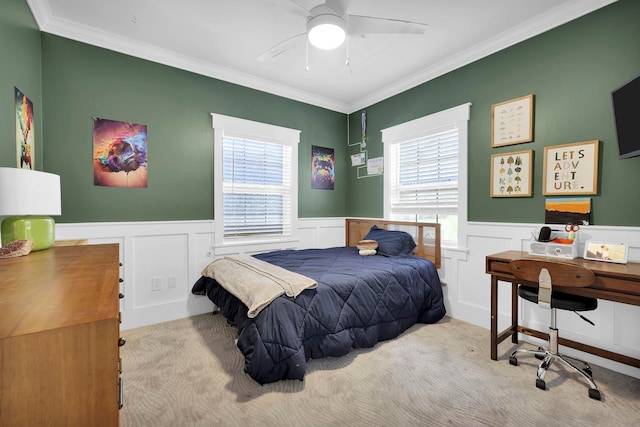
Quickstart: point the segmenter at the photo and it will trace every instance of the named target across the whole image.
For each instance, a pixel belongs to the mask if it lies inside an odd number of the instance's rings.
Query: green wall
[[[15,166],[13,87],[21,88],[34,102],[36,131],[36,167],[62,175],[63,213],[58,222],[212,219],[213,215],[213,135],[209,114],[215,112],[302,130],[299,152],[299,217],[383,216],[383,177],[356,179],[356,169],[349,166],[349,155],[358,151],[356,147],[348,147],[345,140],[345,115],[203,76],[39,32],[25,0],[7,0],[0,13],[0,144],[0,166]],[[618,159],[610,91],[640,72],[640,1],[622,0],[602,9],[367,108],[369,157],[383,156],[379,130],[466,102],[472,102],[469,130],[469,221],[543,223],[545,198],[542,194],[542,154],[545,146],[598,139],[600,143],[599,193],[592,197],[593,224],[640,226],[640,158]],[[92,120],[92,116],[148,125],[149,161],[149,186],[145,189],[97,187],[93,185],[92,154]],[[536,96],[534,142],[491,149],[490,142],[491,104],[532,93]],[[535,151],[534,196],[529,198],[491,198],[489,194],[491,154],[530,149]],[[312,144],[336,149],[336,191],[310,189],[310,160]],[[350,114],[350,142],[360,140],[360,111]]]
[[[346,158],[345,133],[346,115],[196,74],[43,33],[42,46],[45,144],[44,149],[47,171],[61,175],[62,197],[62,215],[57,222],[127,221],[144,220],[192,220],[213,218],[213,135],[210,113],[218,113],[301,130],[301,141],[299,145],[299,217],[322,217],[347,216],[347,162],[337,161],[335,173],[337,182],[334,191],[311,189],[311,145],[334,148],[337,159]],[[149,180],[147,189],[103,187],[93,185],[92,139],[93,117],[146,124],[148,133]]]
[[[40,33],[29,8],[24,0],[2,0],[2,6],[0,10],[0,56],[1,60],[0,71],[0,167],[16,167],[16,128],[14,98],[15,86],[30,98],[34,106],[34,117],[33,128],[35,140],[34,161],[34,167],[38,170],[43,170],[42,143],[42,104],[41,67],[41,46]]]
[[[468,102],[472,103],[469,129],[468,220],[473,221],[544,223],[544,197],[542,192],[543,147],[600,139],[598,195],[592,196],[592,224],[640,226],[640,158],[619,160],[610,91],[640,73],[640,3],[636,0],[621,0],[600,10],[504,50],[403,93],[366,108],[369,157],[382,156],[381,129]],[[491,105],[531,93],[535,94],[534,142],[491,149]],[[491,154],[534,149],[534,196],[529,198],[490,198],[490,164]],[[383,177],[357,179],[354,167],[350,173],[349,214],[355,216],[383,216]],[[360,139],[360,112],[350,115],[351,141]],[[350,154],[357,152],[357,148],[350,148]]]

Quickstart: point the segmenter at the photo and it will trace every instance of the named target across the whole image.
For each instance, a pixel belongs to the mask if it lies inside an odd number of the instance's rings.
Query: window
[[[460,225],[466,224],[466,168],[467,126],[469,115],[470,103],[450,109],[382,130],[382,138],[384,145],[385,171],[384,182],[384,209],[386,218],[409,221],[436,222],[441,224],[442,240],[445,245],[459,246]]]
[[[245,243],[249,242],[287,240],[295,238],[297,218],[297,147],[300,131],[221,115],[211,114],[214,130],[214,184],[215,222],[216,226],[215,239],[217,245]]]

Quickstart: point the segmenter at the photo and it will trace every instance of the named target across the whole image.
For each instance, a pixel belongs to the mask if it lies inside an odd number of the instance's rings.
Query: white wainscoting
[[[490,277],[485,272],[485,257],[490,254],[510,250],[528,250],[528,245],[531,240],[531,232],[539,228],[541,224],[471,223],[466,224],[466,249],[445,249],[443,255],[443,266],[439,272],[442,280],[447,284],[444,288],[448,316],[490,329]],[[563,337],[640,359],[640,336],[635,328],[640,321],[640,307],[600,300],[596,311],[582,313],[597,325],[592,326],[571,312],[558,311],[558,329]],[[640,261],[640,228],[634,227],[592,226],[581,227],[579,234],[579,253],[581,257],[585,240],[593,240],[603,242],[623,242],[629,245],[629,261]],[[549,312],[521,299],[519,311],[520,318],[519,323],[546,332],[550,322]],[[561,351],[592,363],[640,378],[640,369],[563,347]],[[499,283],[499,330],[505,329],[510,323],[510,286],[505,283]],[[501,354],[500,350],[507,352],[509,345],[506,341],[500,348],[498,353],[500,360],[508,360],[508,354]],[[540,340],[524,335],[520,338],[539,345]]]
[[[200,314],[212,311],[213,305],[206,297],[194,296],[190,290],[200,276],[201,271],[217,256],[244,253],[255,253],[281,249],[343,246],[345,237],[344,218],[307,218],[298,220],[299,240],[280,243],[213,248],[214,236],[214,221],[131,222],[56,224],[56,240],[87,239],[90,244],[118,243],[120,247],[121,271],[121,291],[125,296],[121,303],[122,319],[121,329],[124,330]],[[153,281],[159,285],[160,290],[152,290]]]
[[[213,248],[214,221],[189,221],[56,224],[56,239],[88,239],[90,244],[107,243],[120,243],[122,290],[125,295],[121,305],[124,330],[209,312],[214,306],[206,297],[197,297],[191,294],[191,289],[203,268],[217,256],[241,253],[254,253],[280,249],[342,246],[345,238],[344,218],[307,218],[298,220],[299,232],[298,240],[268,245],[251,245]],[[526,250],[532,231],[541,226],[535,224],[467,223],[466,248],[444,248],[442,268],[438,271],[444,284],[445,302],[449,316],[486,328],[489,343],[490,307],[490,277],[485,274],[485,256],[507,250]],[[558,322],[561,336],[640,359],[640,336],[635,329],[640,319],[640,307],[600,300],[598,309],[584,314],[597,324],[592,326],[568,311],[559,313]],[[630,246],[629,261],[640,261],[640,229],[629,227],[610,227],[588,226],[581,229],[579,239],[582,248],[584,241],[591,239],[606,242],[625,242]],[[541,330],[548,329],[548,313],[527,302],[521,302],[520,323]],[[621,364],[570,349],[562,349],[568,354],[580,357],[592,363],[640,378],[640,369]],[[509,285],[500,285],[499,328],[506,328],[510,311]],[[151,290],[154,279],[161,286],[159,291]],[[502,362],[508,355],[498,353]],[[537,341],[533,338],[524,336],[523,339]]]

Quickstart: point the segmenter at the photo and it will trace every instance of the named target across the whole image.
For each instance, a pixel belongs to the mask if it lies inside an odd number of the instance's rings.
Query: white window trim
[[[297,241],[298,217],[298,145],[300,141],[300,130],[293,129],[212,113],[211,115],[214,132],[214,239],[215,247],[234,246],[240,246],[257,243]],[[223,195],[223,155],[222,151],[224,132],[232,133],[236,136],[240,135],[268,142],[277,142],[291,147],[291,189],[292,193],[291,208],[291,236],[283,237],[273,237],[266,239],[239,239],[231,243],[224,243],[224,223],[223,218],[224,214]]]
[[[470,118],[470,111],[471,103],[466,103],[461,105],[454,107],[381,130],[384,149],[384,171],[390,170],[390,151],[393,144],[417,138],[426,134],[435,133],[444,128],[449,128],[454,124],[458,129],[458,163],[459,167],[458,174],[458,228],[457,247],[462,247],[463,240],[467,233],[467,191],[468,183],[467,178],[468,174],[467,161],[468,129],[468,122]],[[391,218],[390,201],[391,182],[389,174],[385,173],[383,186],[384,200],[384,218]]]

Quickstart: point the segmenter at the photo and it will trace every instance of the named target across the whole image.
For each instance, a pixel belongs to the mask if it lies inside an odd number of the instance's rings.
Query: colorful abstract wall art
[[[94,117],[93,140],[94,185],[99,186],[146,188],[148,183],[147,143],[147,126],[143,125]]]
[[[312,189],[319,189],[334,190],[334,182],[335,178],[334,173],[334,149],[315,146],[312,146],[312,180],[311,185]]]
[[[35,169],[35,145],[33,113],[33,104],[26,95],[15,86],[15,93],[14,101],[16,116],[16,143],[17,167],[25,169]]]

